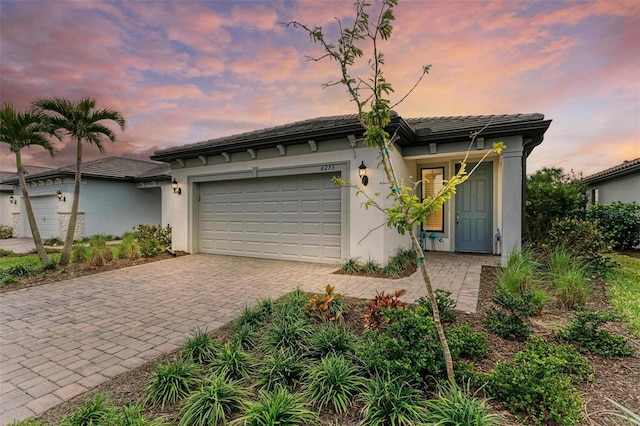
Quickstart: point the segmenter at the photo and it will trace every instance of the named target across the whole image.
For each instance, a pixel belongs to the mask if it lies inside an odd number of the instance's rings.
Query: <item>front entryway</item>
[[[458,187],[455,199],[455,250],[462,252],[492,253],[492,179],[493,163],[482,163],[467,181]],[[468,171],[476,165],[468,164]]]
[[[232,255],[326,263],[339,263],[342,258],[342,233],[341,189],[331,179],[334,174],[323,173],[210,182],[200,184],[200,199],[199,216],[200,220],[199,251],[203,253]]]

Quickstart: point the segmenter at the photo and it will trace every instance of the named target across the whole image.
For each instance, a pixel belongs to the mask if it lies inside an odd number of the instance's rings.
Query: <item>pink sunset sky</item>
[[[75,1],[1,1],[0,6],[0,101],[24,109],[37,97],[61,97],[77,100],[86,95],[96,98],[98,107],[118,110],[128,119],[125,133],[117,132],[117,143],[106,145],[106,154],[147,159],[155,150],[321,116],[355,113],[354,106],[341,86],[322,89],[322,84],[339,77],[335,63],[305,61],[305,55],[317,55],[321,52],[302,31],[280,25],[294,19],[310,25],[322,25],[328,35],[335,35],[335,17],[347,22],[354,12],[352,0],[338,1]],[[529,173],[547,165],[590,174],[640,156],[640,1],[399,1],[392,39],[383,45],[386,59],[385,75],[395,88],[397,101],[414,83],[423,65],[432,64],[431,72],[409,98],[395,109],[404,117],[454,116],[540,112],[553,121],[542,145],[535,149],[528,161]],[[23,149],[23,162],[33,165],[63,166],[74,162],[74,149],[69,142],[58,144],[59,153],[53,160],[39,148]],[[1,170],[15,170],[14,156],[0,143]],[[95,147],[85,149],[85,160],[101,157]]]

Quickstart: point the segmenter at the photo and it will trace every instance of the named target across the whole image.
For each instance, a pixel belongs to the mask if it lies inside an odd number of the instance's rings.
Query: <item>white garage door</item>
[[[55,237],[58,237],[59,230],[58,215],[58,206],[59,202],[56,195],[46,196],[31,197],[30,199],[33,210],[40,235],[44,239]],[[21,209],[22,225],[24,230],[23,235],[27,237],[32,237],[31,228],[30,228],[26,212],[26,208]]]
[[[203,183],[200,188],[200,249],[202,253],[222,254],[327,263],[341,262],[341,188],[331,181],[332,174],[304,175],[249,179]]]

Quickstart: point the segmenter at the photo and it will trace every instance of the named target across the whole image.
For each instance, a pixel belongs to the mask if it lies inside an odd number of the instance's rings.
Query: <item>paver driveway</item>
[[[235,318],[243,307],[265,297],[277,298],[298,286],[308,291],[320,292],[328,284],[337,285],[337,292],[356,297],[372,297],[378,290],[408,289],[404,300],[411,301],[425,294],[419,273],[403,280],[386,280],[333,274],[336,266],[207,255],[190,255],[16,291],[0,294],[0,425],[34,416],[149,360],[178,347],[196,327],[214,329]],[[465,256],[443,253],[428,253],[427,257],[434,286],[452,291],[460,310],[475,311],[481,264],[497,264],[497,257]]]

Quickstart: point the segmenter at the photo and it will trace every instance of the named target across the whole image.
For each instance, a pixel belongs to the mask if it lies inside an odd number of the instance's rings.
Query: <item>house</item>
[[[17,203],[17,200],[13,193],[14,186],[4,182],[15,179],[16,179],[16,172],[0,171],[0,225],[12,227],[13,216],[12,211],[13,210],[12,205]],[[34,173],[50,170],[48,167],[30,166],[24,166],[23,169],[25,174]]]
[[[635,202],[640,204],[640,158],[634,159],[604,170],[586,177],[582,179],[583,183],[587,186],[589,195],[588,204],[603,203],[608,204],[615,201],[624,202]]]
[[[260,130],[156,151],[151,159],[170,163],[177,190],[173,195],[173,249],[184,251],[327,263],[339,263],[348,258],[370,259],[383,263],[400,247],[410,247],[409,239],[386,227],[384,214],[375,208],[363,209],[365,198],[352,188],[336,186],[331,178],[338,177],[353,183],[361,183],[361,175],[366,175],[367,185],[362,188],[368,196],[376,197],[382,205],[388,204],[389,189],[376,150],[363,146],[363,130],[355,114],[311,119]],[[503,263],[509,250],[521,244],[524,208],[524,189],[527,156],[540,143],[551,122],[541,114],[526,114],[405,119],[394,113],[387,131],[398,134],[390,154],[398,175],[407,185],[423,177],[427,183],[418,189],[425,195],[432,194],[453,174],[469,149],[469,163],[476,162],[499,140],[508,146],[501,155],[491,154],[467,182],[458,189],[456,196],[430,217],[424,229],[443,241],[434,243],[435,250],[480,253],[501,252]],[[470,132],[483,131],[470,147]]]
[[[75,233],[76,239],[97,234],[120,235],[140,224],[170,224],[170,208],[168,204],[171,200],[167,195],[171,193],[169,165],[162,163],[111,156],[83,163],[78,214]],[[39,231],[43,238],[65,238],[70,217],[74,188],[76,164],[68,166],[37,172],[30,171],[26,176],[29,194]],[[32,237],[17,176],[14,172],[13,178],[2,181],[6,184],[12,185],[14,202],[10,204],[14,237]]]

